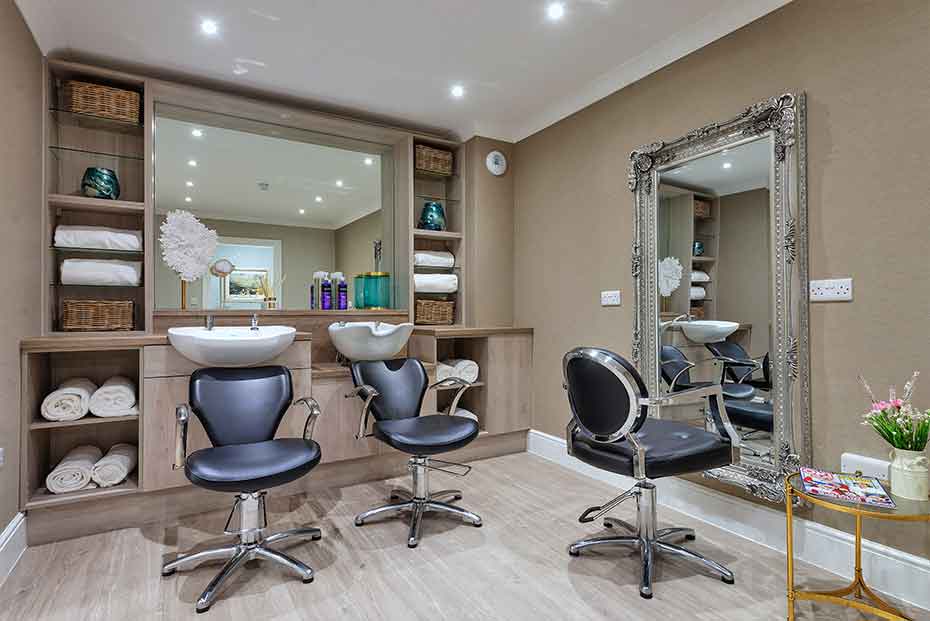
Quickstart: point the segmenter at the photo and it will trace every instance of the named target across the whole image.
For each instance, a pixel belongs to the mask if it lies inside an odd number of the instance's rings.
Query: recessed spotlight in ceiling
[[[732,163],[730,162],[725,162],[722,164],[722,168],[726,169],[730,169],[732,167]]]
[[[188,203],[192,202],[192,198],[190,196],[186,196],[184,200]]]
[[[461,98],[464,96],[465,92],[464,86],[458,84],[454,84],[450,89],[450,93],[452,97],[457,98]]]
[[[364,164],[369,166],[373,165],[374,161],[373,158],[369,157],[366,157],[364,160]]]
[[[194,182],[190,180],[189,180],[185,182],[186,187],[192,187],[194,186]]]
[[[218,24],[215,20],[209,19],[203,19],[200,26],[203,33],[209,36],[214,36],[218,34],[219,29]]]
[[[191,130],[191,135],[198,138],[203,136],[203,132],[200,128],[195,128]]]
[[[547,7],[546,11],[548,19],[552,21],[557,21],[563,18],[565,13],[565,7],[563,3],[559,2],[551,2]]]
[[[336,180],[335,185],[338,187],[342,188],[344,184],[342,180]]]
[[[302,215],[305,214],[305,210],[304,208],[300,208],[298,211],[298,213]]]
[[[234,75],[243,75],[247,73],[248,73],[248,69],[245,67],[239,64],[235,64],[232,71],[233,71]]]
[[[729,153],[729,149],[724,149],[722,152],[722,154],[727,154]]]
[[[191,167],[197,167],[198,164],[196,160],[192,159],[188,161],[188,165]]]
[[[320,203],[324,202],[323,201],[323,197],[319,195],[315,196],[315,202]]]

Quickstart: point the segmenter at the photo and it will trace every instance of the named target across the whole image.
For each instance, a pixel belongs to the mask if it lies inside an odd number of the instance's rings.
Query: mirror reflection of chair
[[[588,548],[607,546],[625,546],[640,550],[642,565],[640,595],[649,600],[653,595],[654,559],[657,553],[669,554],[694,563],[716,574],[729,585],[734,582],[734,575],[723,566],[673,542],[681,539],[694,540],[694,530],[685,528],[657,528],[655,479],[697,472],[738,463],[740,440],[728,419],[720,384],[714,384],[651,399],[641,376],[629,362],[613,352],[596,348],[576,348],[563,357],[564,386],[567,391],[573,418],[565,430],[569,454],[596,468],[635,478],[635,485],[607,503],[587,509],[578,519],[583,523],[593,522],[626,500],[634,498],[638,507],[636,526],[614,518],[605,518],[605,526],[625,529],[630,534],[587,538],[569,545],[569,554],[576,556]],[[679,422],[648,417],[648,409],[705,401],[714,423],[712,431]]]
[[[718,361],[722,363],[723,370],[722,376],[735,383],[747,385],[767,392],[771,392],[771,385],[769,367],[769,354],[766,353],[761,362],[757,359],[753,359],[739,343],[727,341],[713,343],[706,343],[705,346]],[[762,371],[763,377],[754,377],[757,371]]]

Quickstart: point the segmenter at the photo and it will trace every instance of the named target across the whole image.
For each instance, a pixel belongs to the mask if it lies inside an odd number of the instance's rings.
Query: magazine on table
[[[801,467],[801,475],[804,491],[809,494],[840,501],[891,509],[896,507],[895,502],[886,491],[878,479],[873,477],[859,476],[852,474],[827,472],[809,468]]]

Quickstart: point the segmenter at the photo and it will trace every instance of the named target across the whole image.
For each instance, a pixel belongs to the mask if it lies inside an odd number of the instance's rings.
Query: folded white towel
[[[458,277],[454,274],[415,274],[415,292],[420,293],[453,293],[457,291],[458,287]]]
[[[703,287],[697,286],[691,286],[690,289],[690,300],[701,300],[705,299],[706,295],[706,291]]]
[[[691,274],[691,283],[704,283],[710,281],[710,276],[706,272],[698,270],[694,270]]]
[[[436,368],[436,377],[437,381],[441,381],[450,377],[454,377],[454,367],[439,361]]]
[[[455,264],[455,257],[451,252],[445,251],[438,251],[418,250],[414,252],[414,266],[419,267],[446,268],[452,268]]]
[[[90,398],[98,388],[92,381],[86,378],[73,378],[65,381],[55,390],[45,397],[40,408],[40,414],[49,421],[67,421],[79,419],[88,413]]]
[[[142,238],[141,231],[121,229],[98,226],[70,225],[60,225],[55,228],[54,243],[55,247],[70,248],[87,248],[130,251],[142,251]]]
[[[138,414],[136,391],[135,384],[129,378],[122,376],[114,376],[105,381],[91,396],[89,404],[89,409],[92,414],[101,417],[107,417],[124,416]]]
[[[56,494],[77,491],[92,486],[97,487],[92,482],[92,471],[94,466],[101,457],[103,452],[98,448],[90,445],[83,445],[72,449],[46,477],[46,488],[52,493]]]
[[[456,377],[464,380],[468,382],[474,382],[478,380],[479,374],[479,367],[476,362],[468,359],[448,359],[438,364],[437,371],[437,380],[445,379],[445,377],[440,377],[440,370],[443,367],[448,367],[452,370],[442,370],[443,373],[448,373],[447,377]]]
[[[470,411],[466,409],[462,408],[456,408],[456,411],[451,416],[457,416],[470,419],[478,422],[478,416]]]
[[[137,286],[141,283],[141,262],[132,262],[116,260],[84,259],[66,259],[61,264],[60,275],[61,283],[68,285]]]
[[[106,455],[98,460],[92,468],[92,480],[101,487],[110,487],[123,482],[135,468],[137,463],[137,447],[127,443],[119,443],[110,448]]]

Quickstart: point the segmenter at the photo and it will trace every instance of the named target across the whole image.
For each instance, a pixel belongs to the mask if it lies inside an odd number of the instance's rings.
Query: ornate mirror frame
[[[775,425],[773,436],[773,463],[744,457],[740,464],[708,471],[703,476],[737,485],[755,496],[774,502],[784,502],[783,477],[796,471],[800,463],[811,464],[811,438],[809,360],[808,263],[805,94],[788,92],[752,105],[732,119],[698,128],[672,141],[658,141],[638,148],[630,154],[629,187],[635,196],[635,223],[632,253],[632,271],[636,299],[632,343],[633,357],[652,394],[661,394],[658,353],[660,338],[658,322],[659,308],[657,289],[657,210],[660,173],[702,156],[763,138],[768,139],[773,148],[771,202],[773,287],[771,308],[773,347],[771,359],[773,387],[772,396]]]

